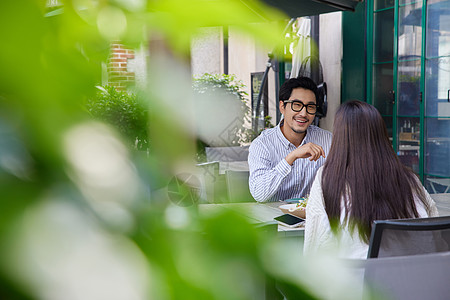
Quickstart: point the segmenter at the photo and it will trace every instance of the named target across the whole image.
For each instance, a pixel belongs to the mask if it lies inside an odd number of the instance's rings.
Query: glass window
[[[393,87],[393,63],[387,63],[385,64],[379,64],[373,65],[373,78],[372,89],[373,105],[379,110],[382,115],[392,115]]]
[[[440,176],[450,177],[450,118],[426,118],[426,132],[426,150],[425,173]]]
[[[423,0],[399,0],[399,5],[411,4],[412,3],[420,2]]]
[[[433,176],[426,176],[426,187],[430,194],[431,193],[449,193],[450,191],[450,178],[445,178]]]
[[[429,0],[427,3],[427,42],[426,46],[427,50],[427,57],[450,56],[450,1],[446,0]],[[450,70],[450,65],[446,67]]]
[[[374,0],[374,9],[375,11],[378,10],[390,7],[393,7],[395,2],[394,0]]]
[[[398,59],[402,60],[420,57],[421,56],[422,38],[422,5],[420,1],[411,5],[401,6],[399,9],[398,48]]]
[[[416,60],[414,61],[404,61],[398,63],[397,94],[398,94],[397,98],[398,112],[399,115],[410,116],[419,116],[420,112],[420,88],[421,60]]]
[[[393,120],[392,116],[383,116],[383,119],[386,125],[388,132],[389,137],[390,137],[392,143],[393,131]]]
[[[390,9],[384,11],[378,12],[374,14],[374,47],[373,51],[374,57],[374,62],[387,62],[393,61],[393,52],[394,30],[394,9]]]
[[[425,101],[426,109],[425,114],[426,116],[445,117],[450,117],[450,102],[448,101],[450,85],[450,57],[439,57],[441,58],[427,59],[426,61],[425,96]]]
[[[412,168],[414,172],[419,173],[419,167],[420,133],[420,121],[419,116],[415,118],[398,118],[397,126],[398,142],[398,149],[397,153],[400,160],[403,164]]]

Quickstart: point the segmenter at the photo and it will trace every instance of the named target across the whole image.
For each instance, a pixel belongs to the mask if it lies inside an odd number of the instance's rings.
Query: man
[[[332,134],[312,124],[317,111],[317,85],[309,78],[303,77],[289,79],[281,86],[279,94],[279,108],[284,117],[276,127],[264,131],[250,144],[248,160],[250,173],[249,182],[250,191],[255,200],[259,202],[274,201],[307,196],[309,192],[316,173],[319,167],[323,165],[331,145]]]

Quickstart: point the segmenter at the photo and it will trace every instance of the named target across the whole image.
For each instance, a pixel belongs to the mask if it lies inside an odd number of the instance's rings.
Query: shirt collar
[[[277,126],[276,131],[278,137],[280,141],[285,147],[287,149],[289,149],[290,145],[294,146],[295,147],[284,135],[281,130],[281,127],[284,123],[284,119],[281,119],[281,120]],[[310,135],[310,131],[311,124],[307,129],[306,134],[301,144],[299,145],[302,145],[308,142]]]

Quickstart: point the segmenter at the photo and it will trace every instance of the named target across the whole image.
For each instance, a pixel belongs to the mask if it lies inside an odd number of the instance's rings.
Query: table
[[[436,206],[438,210],[439,214],[439,216],[443,216],[450,215],[450,193],[439,193],[435,194],[429,194],[436,203]]]
[[[266,223],[276,223],[273,218],[284,214],[278,207],[281,205],[287,203],[279,201],[281,202],[257,203],[259,202],[214,204],[200,204],[199,206],[200,212],[210,213],[216,211],[227,209],[245,217],[249,222],[257,224]],[[278,235],[284,237],[304,237],[304,225],[294,228],[287,227],[282,225],[278,225]]]
[[[219,162],[219,174],[225,174],[226,170],[241,171],[247,171],[248,173],[249,169],[248,162],[246,161],[233,161],[231,162]]]
[[[286,203],[282,201],[277,202],[259,203],[258,202],[238,203],[210,204],[199,204],[200,210],[208,213],[225,209],[231,210],[243,216],[252,223],[257,224],[273,222],[275,223],[274,218],[283,214],[278,207],[281,205]],[[443,193],[439,194],[429,194],[435,202],[440,216],[450,215],[450,193]],[[304,237],[304,225],[296,228],[290,228],[282,225],[278,225],[278,234],[281,236],[290,237]]]

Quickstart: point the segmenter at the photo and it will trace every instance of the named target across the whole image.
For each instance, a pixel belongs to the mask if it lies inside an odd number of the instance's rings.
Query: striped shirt
[[[249,177],[249,185],[250,191],[254,199],[259,202],[275,201],[301,197],[305,197],[309,194],[316,172],[325,163],[325,158],[321,157],[316,161],[310,161],[309,158],[295,160],[291,167],[285,159],[285,157],[296,148],[292,143],[288,141],[281,131],[280,127],[281,122],[274,128],[266,129],[250,144],[248,160],[250,174]],[[310,142],[321,146],[327,157],[331,145],[332,133],[313,125],[310,125],[304,138],[300,146]]]

